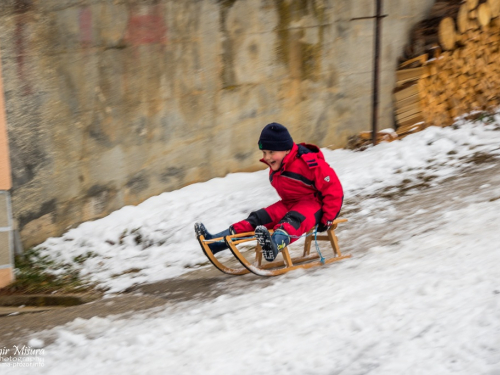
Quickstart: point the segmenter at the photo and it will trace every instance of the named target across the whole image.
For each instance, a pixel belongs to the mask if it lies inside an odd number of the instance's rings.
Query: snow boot
[[[223,237],[234,234],[234,230],[230,227],[223,231],[212,235],[208,231],[205,226],[201,223],[195,223],[194,227],[197,239],[202,234],[207,241],[214,238]],[[208,248],[209,247],[213,254],[214,254],[229,248],[223,239],[219,241],[208,244]]]
[[[262,252],[265,259],[270,262],[274,260],[277,256],[279,252],[285,248],[290,242],[290,238],[287,232],[282,229],[276,229],[272,236],[270,234],[266,227],[262,226],[256,226],[255,233],[257,240],[262,248]]]

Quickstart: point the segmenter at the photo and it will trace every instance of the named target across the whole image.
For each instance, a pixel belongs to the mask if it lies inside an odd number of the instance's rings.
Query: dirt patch
[[[481,152],[477,152],[472,155],[468,161],[472,162],[472,163],[480,165],[481,164],[489,163],[493,162],[499,158],[497,156]]]
[[[27,295],[24,294],[20,295],[8,295],[0,296],[0,306],[40,306],[75,306],[84,304],[100,298],[101,296],[97,294],[67,295]]]
[[[417,180],[409,180],[407,179],[403,180],[401,184],[394,186],[387,187],[379,191],[375,194],[368,196],[368,198],[379,198],[388,200],[392,200],[400,198],[406,195],[411,191],[418,190],[423,190],[427,189],[431,187],[430,181],[434,180],[437,176],[428,175],[422,176]]]
[[[14,345],[23,345],[27,344],[31,332],[43,331],[54,327],[63,325],[76,319],[76,318],[89,319],[93,317],[104,317],[112,315],[135,312],[165,305],[166,301],[164,299],[151,296],[137,296],[127,295],[108,299],[102,299],[97,301],[82,305],[58,309],[27,314],[6,316],[0,317],[0,347],[11,347]],[[50,344],[50,339],[44,343]]]

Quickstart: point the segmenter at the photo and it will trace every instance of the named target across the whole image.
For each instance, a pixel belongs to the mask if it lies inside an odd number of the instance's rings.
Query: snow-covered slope
[[[254,173],[238,173],[196,184],[151,198],[137,206],[127,206],[102,219],[85,223],[57,238],[50,238],[38,247],[42,256],[48,256],[59,263],[69,264],[80,271],[81,276],[99,284],[110,292],[120,292],[133,285],[148,282],[152,282],[180,275],[206,262],[193,233],[193,222],[203,221],[209,230],[216,232],[239,220],[243,219],[253,210],[269,205],[279,198],[268,182],[267,170]],[[355,197],[374,196],[383,189],[412,181],[416,183],[431,175],[435,177],[432,183],[437,184],[442,179],[452,175],[465,166],[472,155],[480,153],[499,153],[500,137],[500,115],[495,123],[486,126],[481,123],[462,123],[457,129],[432,127],[399,141],[380,145],[362,152],[323,149],[327,160],[336,171],[344,187],[346,203],[344,207],[348,209],[348,202]]]
[[[130,319],[116,317],[80,319],[50,332],[57,340],[44,350],[45,367],[36,371],[42,374],[126,374],[225,375],[302,374],[447,375],[496,375],[500,374],[500,236],[498,228],[500,200],[472,204],[460,209],[447,211],[434,223],[435,229],[391,245],[374,247],[366,254],[332,266],[308,271],[298,271],[273,279],[269,286],[263,288],[258,279],[243,292],[234,293],[229,286],[227,294],[210,301],[190,301],[140,314]],[[33,369],[9,369],[8,374],[31,374]]]
[[[470,163],[487,155],[499,156],[500,134],[499,122],[491,125],[466,124],[457,129],[431,128],[397,142],[381,145],[360,153],[341,150],[325,152],[344,184],[348,200],[358,201],[358,210],[352,213],[353,220],[366,222],[368,241],[346,228],[351,248],[364,241],[370,243],[362,254],[353,252],[353,258],[331,266],[305,271],[300,270],[272,279],[239,278],[248,282],[216,298],[173,303],[129,317],[119,316],[76,320],[64,326],[34,335],[31,342],[39,348],[46,337],[55,337],[55,342],[44,349],[42,368],[3,368],[6,374],[138,374],[201,374],[230,375],[234,374],[445,375],[500,375],[500,234],[498,220],[500,213],[500,177],[488,172],[500,170],[494,162],[484,166]],[[152,198],[137,207],[127,207],[101,220],[85,224],[42,245],[45,253],[60,252],[57,259],[67,261],[89,250],[98,254],[83,263],[82,272],[115,292],[133,284],[178,275],[204,260],[192,235],[192,223],[196,220],[206,221],[211,229],[219,229],[244,216],[249,210],[268,204],[276,198],[268,185],[265,171],[251,174],[234,174]],[[447,195],[439,184],[451,186],[442,179],[462,172],[467,164],[481,170],[488,183],[467,184],[472,193],[453,190]],[[430,179],[435,187],[402,196],[397,202],[376,198],[391,191],[391,187],[406,186]],[[129,233],[138,227],[143,240],[156,243],[144,249]],[[426,201],[426,209],[421,208],[422,196],[436,192],[443,194]],[[112,277],[128,267],[138,267],[139,272]]]

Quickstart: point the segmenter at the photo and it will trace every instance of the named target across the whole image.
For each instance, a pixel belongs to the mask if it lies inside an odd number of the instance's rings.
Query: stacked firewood
[[[363,131],[356,135],[349,137],[346,147],[347,149],[358,150],[363,150],[373,144],[372,139],[372,132],[367,131]],[[376,143],[387,142],[391,142],[396,140],[400,138],[396,132],[392,129],[384,129],[377,132],[376,135]]]
[[[394,93],[397,134],[402,137],[431,125],[444,126],[451,125],[456,117],[475,110],[490,111],[500,105],[500,17],[500,0],[438,0],[432,9],[428,18],[417,25],[412,32],[411,42],[405,51],[405,59],[399,66]]]

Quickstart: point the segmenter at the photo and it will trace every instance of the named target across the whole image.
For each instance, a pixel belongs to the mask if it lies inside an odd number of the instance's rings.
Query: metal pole
[[[370,19],[375,19],[374,42],[374,57],[373,80],[372,107],[372,142],[375,146],[377,142],[376,136],[378,127],[378,116],[379,94],[379,77],[381,33],[382,19],[388,15],[382,15],[383,0],[376,0],[376,15],[374,16],[352,18],[350,21]]]
[[[376,0],[376,8],[374,38],[374,61],[373,76],[372,119],[372,140],[373,146],[377,144],[378,117],[379,97],[379,71],[380,47],[382,16],[382,0]]]

